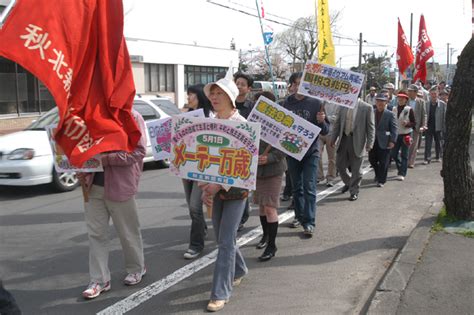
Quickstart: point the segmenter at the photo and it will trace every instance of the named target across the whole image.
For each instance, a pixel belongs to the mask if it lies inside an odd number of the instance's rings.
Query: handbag
[[[246,189],[234,187],[231,187],[227,192],[223,189],[218,192],[219,199],[222,200],[240,200],[244,199],[248,197],[249,191]]]

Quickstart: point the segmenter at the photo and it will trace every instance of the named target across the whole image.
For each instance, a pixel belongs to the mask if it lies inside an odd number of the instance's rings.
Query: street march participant
[[[339,174],[345,185],[340,192],[344,193],[350,191],[349,201],[354,201],[358,199],[360,185],[362,178],[361,168],[364,151],[364,147],[368,153],[372,148],[374,141],[375,134],[373,106],[359,99],[353,108],[341,107],[336,117],[331,141],[331,145],[336,148],[336,164]],[[348,174],[348,168],[350,169],[351,175]]]
[[[213,312],[221,310],[229,300],[232,292],[233,286],[239,285],[243,277],[249,272],[241,252],[236,244],[237,231],[245,206],[246,201],[248,194],[248,190],[230,186],[201,182],[200,185],[203,192],[202,199],[207,206],[212,205],[212,222],[217,242],[218,252],[214,270],[213,280],[210,300],[206,310]],[[235,100],[239,92],[237,87],[232,79],[231,69],[229,69],[226,77],[215,82],[209,83],[203,88],[206,95],[210,100],[217,119],[226,119],[240,121],[245,121],[245,118],[240,115],[235,105]]]
[[[392,110],[394,106],[397,106],[397,99],[395,95],[394,94],[395,87],[393,83],[389,82],[382,87],[388,91],[388,99],[387,108],[390,112]]]
[[[295,219],[290,226],[295,228],[302,225],[304,230],[303,234],[308,237],[313,237],[315,227],[316,203],[316,188],[318,161],[320,157],[319,144],[318,136],[312,144],[301,161],[288,156],[288,166],[293,188],[293,197],[295,204]],[[324,112],[322,102],[316,99],[307,97],[301,94],[295,93],[287,98],[282,106],[313,124],[321,128],[320,135],[327,135],[329,131],[329,123]],[[296,72],[291,75],[289,79],[290,85],[298,87],[301,81],[302,76],[302,72]]]
[[[250,94],[253,83],[253,78],[249,75],[241,72],[237,72],[239,73],[234,74],[234,80],[239,92],[238,96],[236,97],[235,104],[238,111],[240,115],[247,119],[248,116],[252,110],[254,105],[254,101],[251,98]],[[249,201],[247,198],[244,212],[239,225],[238,231],[242,230],[250,215],[250,206]]]
[[[397,121],[393,112],[387,109],[388,98],[383,95],[377,95],[376,101],[375,118],[375,139],[373,147],[369,154],[369,161],[375,173],[375,177],[378,187],[383,187],[386,182],[390,156],[390,151],[394,146],[397,139],[398,129]]]
[[[427,121],[427,128],[425,132],[425,143],[424,160],[423,164],[429,164],[431,161],[432,142],[434,137],[435,145],[435,162],[441,162],[440,158],[442,157],[442,151],[441,142],[443,135],[445,132],[445,123],[446,103],[440,100],[438,96],[438,88],[435,86],[430,89],[430,98],[426,105]]]
[[[411,84],[407,89],[408,93],[407,94],[409,98],[408,105],[414,112],[416,124],[413,128],[412,144],[411,144],[409,149],[409,153],[408,168],[414,168],[416,158],[421,140],[421,136],[423,132],[426,128],[426,121],[427,119],[425,106],[425,102],[422,97],[418,96],[419,87],[415,84]]]
[[[182,179],[186,200],[188,207],[191,220],[190,239],[189,247],[183,255],[185,259],[193,259],[199,256],[204,248],[205,240],[207,233],[207,227],[203,212],[203,204],[201,199],[202,191],[198,184],[199,182],[186,179]],[[202,108],[204,111],[205,117],[209,117],[212,107],[210,102],[205,95],[203,89],[203,85],[199,84],[197,85],[189,86],[187,90],[188,98],[188,106],[190,110],[196,110]]]
[[[366,96],[365,101],[367,103],[373,106],[375,106],[376,88],[377,87],[371,86],[369,90],[369,94]]]
[[[257,176],[256,189],[253,196],[253,202],[259,205],[259,215],[263,233],[262,237],[256,247],[258,249],[266,248],[259,258],[260,261],[266,261],[274,257],[277,250],[275,242],[278,229],[278,214],[277,209],[279,206],[279,199],[283,175],[287,168],[286,155],[282,152],[272,147],[268,150],[270,145],[261,140],[259,148],[259,163],[257,171]],[[261,95],[275,102],[276,99],[273,93],[265,91],[255,94],[255,102]]]
[[[111,289],[110,282],[111,278],[108,263],[109,252],[108,243],[108,237],[109,222],[111,217],[120,240],[125,262],[125,268],[128,274],[123,281],[127,285],[134,285],[139,284],[146,272],[144,261],[143,245],[139,222],[135,197],[143,167],[143,161],[146,151],[146,130],[144,120],[138,112],[131,110],[142,135],[134,151],[130,153],[125,151],[118,151],[102,153],[101,158],[104,171],[93,173],[77,173],[80,180],[86,183],[86,187],[88,198],[85,202],[85,218],[89,241],[89,265],[90,283],[82,294],[85,299],[92,299],[98,296],[103,292]]]
[[[397,140],[394,147],[391,151],[391,156],[396,164],[398,172],[397,180],[403,181],[407,175],[408,161],[408,153],[412,140],[411,135],[413,128],[417,125],[413,109],[407,105],[409,96],[402,91],[397,96],[398,102],[398,106],[393,109],[393,113],[396,115],[398,122],[398,133]]]
[[[331,146],[331,142],[333,127],[339,107],[333,103],[325,102],[324,105],[324,109],[329,122],[329,131],[327,135],[321,135],[319,136],[321,156],[319,160],[318,171],[318,183],[326,179],[326,187],[334,187],[334,182],[337,176],[336,169],[336,152],[335,148]],[[328,167],[327,171],[326,176],[324,175],[323,162],[323,156],[324,148],[326,148],[326,153],[328,161]]]

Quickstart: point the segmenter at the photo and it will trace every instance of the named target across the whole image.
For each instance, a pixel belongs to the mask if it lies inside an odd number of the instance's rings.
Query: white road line
[[[122,314],[133,309],[143,303],[194,274],[204,268],[215,262],[217,255],[217,249],[210,253],[177,270],[166,277],[155,282],[116,303],[97,313],[97,315]],[[261,227],[256,227],[237,239],[237,244],[239,247],[244,245],[259,237],[262,233]],[[342,187],[344,185],[341,181],[329,188],[322,191],[317,194],[317,202],[321,201]],[[279,215],[279,223],[282,223],[290,219],[294,216],[294,210],[289,210]],[[363,175],[367,173],[372,169],[368,166],[361,171]]]

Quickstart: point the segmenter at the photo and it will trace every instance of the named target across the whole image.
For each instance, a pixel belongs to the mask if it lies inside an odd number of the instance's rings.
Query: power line
[[[206,0],[208,3],[233,11],[253,17],[258,18],[258,14],[252,13],[232,7],[219,3],[215,2],[211,0]],[[310,29],[299,27],[293,24],[290,24],[272,19],[265,18],[265,20],[272,23],[289,27],[293,27],[299,30],[311,32],[314,30]],[[354,42],[358,42],[358,39],[343,35],[337,33],[333,33],[333,37],[338,39],[349,40]],[[380,47],[385,47],[396,48],[393,46],[369,42],[365,43]],[[250,8],[246,6],[241,5],[239,6]],[[289,21],[291,21],[290,19],[284,18]],[[271,14],[267,15],[275,16]],[[230,2],[233,3],[235,2]]]

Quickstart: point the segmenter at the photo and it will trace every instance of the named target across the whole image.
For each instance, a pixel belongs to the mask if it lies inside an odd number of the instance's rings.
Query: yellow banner
[[[330,21],[328,5],[328,0],[315,0],[317,15],[318,39],[318,59],[319,63],[335,66],[335,51],[333,43],[332,36]]]

